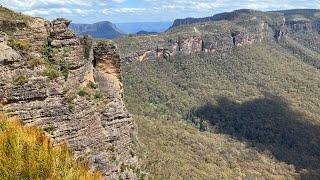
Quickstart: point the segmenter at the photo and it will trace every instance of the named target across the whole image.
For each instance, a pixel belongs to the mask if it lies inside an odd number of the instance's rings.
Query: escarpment
[[[125,58],[127,61],[142,60],[150,58],[157,58],[168,57],[181,54],[204,53],[213,53],[217,51],[222,51],[229,50],[235,47],[239,47],[252,44],[258,42],[275,41],[279,37],[275,38],[275,34],[279,31],[280,35],[284,36],[284,32],[282,27],[284,23],[284,18],[276,13],[268,14],[263,12],[250,10],[239,10],[229,13],[225,13],[217,15],[212,18],[202,18],[198,21],[195,19],[187,19],[184,21],[177,20],[171,28],[166,32],[158,36],[155,41],[151,41],[147,46],[141,45],[142,48],[136,54],[132,54]],[[146,44],[144,41],[140,44]]]
[[[286,37],[291,37],[301,33],[312,33],[319,34],[320,30],[320,22],[316,15],[311,18],[296,18],[296,13],[293,19],[289,13],[280,11],[278,12],[265,12],[243,9],[227,13],[218,14],[214,16],[205,18],[189,18],[181,20],[176,20],[171,28],[164,33],[158,35],[153,38],[145,38],[133,37],[131,40],[136,42],[129,44],[123,41],[124,47],[122,49],[138,46],[138,50],[130,54],[124,54],[124,59],[128,62],[139,60],[142,61],[148,59],[168,58],[179,54],[212,53],[219,51],[227,51],[235,47],[239,47],[253,44],[261,42],[267,43],[274,42],[279,42]],[[317,10],[315,13],[319,13]]]
[[[55,144],[66,143],[78,158],[83,158],[88,160],[93,171],[101,171],[107,179],[137,179],[139,170],[136,157],[130,148],[130,144],[136,139],[136,129],[131,116],[126,109],[122,99],[123,94],[120,73],[120,61],[116,46],[107,42],[94,42],[86,37],[78,38],[68,27],[70,21],[63,19],[58,19],[51,22],[42,19],[32,18],[28,18],[21,20],[12,20],[0,19],[0,26],[1,30],[0,39],[0,101],[5,112],[10,116],[18,116],[26,126],[38,126],[42,128]],[[8,29],[8,24],[13,26]]]

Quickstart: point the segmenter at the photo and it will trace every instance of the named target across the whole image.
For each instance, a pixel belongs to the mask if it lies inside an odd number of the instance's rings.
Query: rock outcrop
[[[320,20],[319,18],[320,10],[316,9],[297,9],[293,10],[289,10],[277,11],[282,14],[286,19],[285,28],[286,26],[287,33],[293,34],[298,33],[307,33],[314,32],[319,33],[320,31]]]
[[[33,19],[23,22],[14,22],[14,20],[0,20],[0,30],[8,33],[0,33],[0,102],[3,106],[4,111],[11,116],[18,116],[26,126],[40,126],[56,144],[67,143],[76,156],[88,160],[92,170],[104,173],[106,179],[138,179],[137,159],[130,147],[136,136],[136,129],[131,116],[126,109],[122,99],[123,95],[120,74],[120,60],[116,46],[111,43],[103,42],[91,43],[86,39],[79,39],[68,27],[70,21],[63,19],[59,19],[49,22],[42,19]],[[14,28],[8,29],[1,27],[6,24],[14,24]]]
[[[304,32],[302,33],[311,32],[320,32],[320,22],[318,21],[314,22],[306,21],[288,21],[286,24],[286,26],[289,32],[292,33],[297,33]]]

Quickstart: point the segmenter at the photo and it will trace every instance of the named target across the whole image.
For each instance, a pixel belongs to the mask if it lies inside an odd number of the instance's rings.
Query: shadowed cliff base
[[[200,124],[200,128],[207,129],[205,122],[209,121],[209,127],[213,127],[216,132],[230,135],[234,138],[247,142],[253,147],[262,152],[269,152],[278,160],[295,166],[297,170],[300,174],[302,179],[316,179],[320,178],[320,126],[309,123],[308,119],[302,113],[296,112],[290,108],[288,103],[280,97],[272,96],[239,103],[235,102],[225,97],[218,97],[217,104],[207,103],[201,107],[192,109],[190,114],[191,120],[195,123]]]

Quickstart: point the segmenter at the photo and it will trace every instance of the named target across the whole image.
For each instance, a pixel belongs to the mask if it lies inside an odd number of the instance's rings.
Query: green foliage
[[[52,80],[57,78],[60,77],[61,73],[61,72],[53,68],[47,68],[47,69],[43,71],[42,75],[45,76],[46,76],[50,79]]]
[[[93,89],[97,89],[97,85],[94,83],[90,81],[87,85],[87,87]]]
[[[120,166],[120,172],[122,173],[129,168],[128,167],[128,166],[122,163]]]
[[[99,91],[95,92],[94,97],[96,99],[100,99],[104,96],[100,93],[102,92],[97,92]]]
[[[33,68],[40,66],[42,63],[42,62],[41,58],[36,57],[32,57],[28,62],[28,66],[29,65]]]
[[[297,176],[293,167],[284,163],[280,163],[276,160],[270,154],[258,152],[255,148],[250,148],[250,144],[245,142],[235,140],[227,135],[205,132],[201,133],[193,126],[182,121],[174,122],[161,119],[151,119],[141,116],[134,116],[135,119],[138,124],[139,132],[139,144],[137,144],[135,151],[138,153],[139,161],[142,166],[141,168],[147,171],[150,179],[187,179],[191,177],[198,179],[245,179],[249,177],[253,179],[258,179],[262,177],[269,179],[278,179],[285,178],[294,180]]]
[[[66,79],[69,77],[69,70],[65,68],[61,71],[62,76]]]
[[[87,36],[84,36],[80,37],[80,40],[83,47],[84,58],[87,59],[89,59],[91,50],[92,48],[93,41],[92,40],[89,36],[85,35]]]
[[[75,161],[74,158],[68,149],[66,145],[58,147],[54,147],[50,141],[41,130],[33,127],[22,127],[17,119],[9,119],[1,113],[0,118],[0,179],[61,179],[72,180],[103,179],[101,173],[91,173],[89,170],[88,163],[83,161]]]
[[[65,94],[64,98],[64,102],[66,102],[70,104],[74,102],[73,101],[76,97],[76,93],[75,93],[71,91],[67,91]]]
[[[17,77],[16,79],[14,79],[13,83],[16,85],[23,85],[27,83],[28,83],[29,79],[25,76],[21,76]]]
[[[110,158],[110,162],[116,162],[116,160],[117,160],[115,156],[113,156]]]
[[[31,48],[31,46],[28,42],[21,40],[16,40],[12,39],[8,41],[7,45],[14,49],[14,50],[19,51],[29,52]]]
[[[111,146],[107,148],[107,150],[112,152],[116,152],[116,147],[115,146]]]
[[[54,132],[55,128],[54,126],[50,125],[46,127],[43,129],[43,130],[48,133],[51,134]]]
[[[130,112],[136,115],[139,120],[139,136],[138,155],[144,168],[150,173],[151,178],[166,179],[170,178],[193,177],[197,179],[234,179],[239,177],[255,179],[262,176],[268,179],[307,177],[319,177],[320,156],[317,152],[319,137],[318,129],[320,120],[320,92],[318,92],[320,72],[287,49],[276,43],[261,44],[257,43],[253,45],[212,54],[184,55],[173,57],[168,61],[163,59],[123,64],[124,87],[126,87],[126,104]],[[201,133],[189,124],[193,123],[199,129],[208,131]],[[268,99],[268,93],[281,99]],[[212,106],[204,109],[206,102],[210,102]],[[269,169],[277,165],[277,170]],[[228,99],[221,102],[221,97]]]
[[[84,89],[80,89],[77,94],[82,97],[89,96],[89,93]]]
[[[50,45],[49,40],[46,40],[43,45],[41,49],[41,53],[43,58],[44,58],[47,63],[50,63],[50,58],[53,51],[53,49]]]
[[[290,52],[302,61],[308,64],[320,69],[320,49],[318,48],[319,42],[319,37],[315,35],[312,39],[310,36],[306,36],[302,34],[298,37],[295,37],[295,39],[288,37],[281,41],[281,46],[288,50]]]

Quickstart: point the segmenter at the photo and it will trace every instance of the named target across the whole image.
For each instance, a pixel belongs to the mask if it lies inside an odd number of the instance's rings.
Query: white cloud
[[[320,9],[320,0],[138,0],[134,1],[142,3],[132,3],[133,0],[0,0],[6,6],[14,10],[27,13],[27,14],[35,16],[41,16],[45,18],[51,19],[56,16],[60,16],[72,19],[78,22],[93,22],[101,20],[108,20],[117,22],[134,21],[166,21],[178,18],[193,17],[200,17],[211,16],[214,14],[239,9],[274,10],[300,8],[316,8]]]
[[[95,12],[95,10],[91,9],[73,9],[72,11],[77,14],[84,16],[84,15],[88,15]]]
[[[143,13],[149,10],[146,8],[107,8],[101,11],[105,14],[108,14],[123,13],[130,14]]]
[[[107,4],[112,2],[115,3],[122,3],[126,1],[124,0],[3,0],[4,5],[11,8],[16,9],[22,9],[26,10],[43,8],[50,8],[54,7],[55,8],[59,7],[72,6],[93,6],[97,4]]]
[[[71,14],[74,12],[70,9],[66,8],[53,8],[49,9],[36,9],[28,11],[23,12],[28,15],[34,16],[49,15],[53,13],[56,14]]]
[[[228,9],[232,10],[236,9],[247,8],[262,10],[275,9],[301,8],[320,8],[320,0],[199,0],[195,1],[191,0],[143,0],[146,2],[153,3],[154,5],[166,7],[169,6],[184,7],[184,9],[190,9],[206,11],[209,10],[218,10],[218,8]]]

